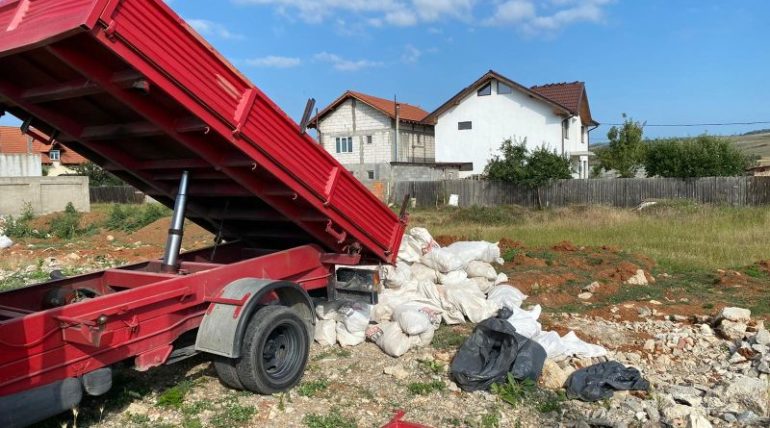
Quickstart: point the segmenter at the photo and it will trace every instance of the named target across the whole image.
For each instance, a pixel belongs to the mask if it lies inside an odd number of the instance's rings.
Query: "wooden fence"
[[[105,186],[101,187],[89,187],[90,201],[92,203],[112,203],[135,204],[142,204],[145,200],[145,194],[130,186]]]
[[[538,194],[543,207],[599,204],[620,207],[634,207],[645,201],[660,199],[685,199],[703,203],[723,204],[737,206],[749,206],[770,204],[770,177],[709,177],[693,179],[653,178],[633,179],[560,180],[536,190],[521,185],[499,182],[460,180],[454,181],[414,182],[394,182],[391,189],[390,202],[401,202],[407,193],[416,198],[417,206],[426,207],[446,204],[451,194],[459,195],[459,206],[487,206],[512,204],[533,207],[538,206]]]

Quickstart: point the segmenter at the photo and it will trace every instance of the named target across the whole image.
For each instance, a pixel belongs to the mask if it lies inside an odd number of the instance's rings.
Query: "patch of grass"
[[[514,260],[514,259],[520,252],[520,250],[516,248],[509,248],[502,253],[502,257],[506,262],[510,262]]]
[[[353,355],[350,350],[340,347],[332,347],[325,351],[318,354],[312,358],[312,361],[318,361],[331,358],[348,358]]]
[[[104,225],[108,230],[118,230],[126,232],[134,232],[156,221],[161,218],[169,216],[172,212],[165,206],[155,203],[140,205],[127,205],[115,204],[110,209],[109,215]]]
[[[531,405],[540,413],[548,413],[560,410],[563,402],[567,400],[564,392],[555,393],[550,391],[539,389],[535,383],[528,379],[521,381],[516,381],[510,373],[506,382],[501,384],[494,384],[491,389],[493,394],[497,395],[500,399],[515,408],[522,404]]]
[[[313,413],[305,416],[303,420],[304,424],[309,428],[357,428],[358,426],[354,419],[341,415],[338,409],[332,409],[331,412],[325,415],[321,415]]]
[[[312,397],[321,392],[327,389],[329,385],[329,381],[325,379],[319,379],[321,380],[310,381],[302,383],[297,389],[299,396]]]
[[[454,349],[459,348],[465,341],[470,333],[465,328],[449,326],[442,324],[436,331],[432,343],[433,348],[441,350]]]
[[[552,266],[556,258],[556,254],[552,252],[548,251],[536,251],[532,252],[525,253],[526,255],[531,258],[541,259],[545,261],[547,266]]]
[[[248,405],[244,405],[239,403],[236,396],[229,396],[226,400],[222,409],[219,411],[210,419],[209,424],[215,428],[228,428],[238,426],[245,426],[257,412],[255,407]]]
[[[14,239],[20,239],[32,237],[37,237],[41,234],[35,232],[29,222],[35,218],[34,211],[30,202],[26,202],[24,206],[22,213],[17,219],[10,215],[6,220],[4,225],[2,234]]]
[[[439,380],[434,380],[430,382],[414,382],[407,385],[408,392],[412,395],[427,395],[435,391],[441,392],[441,391],[445,390],[446,386],[443,381]]]
[[[66,205],[64,212],[56,214],[48,223],[49,229],[49,233],[57,238],[70,240],[78,237],[95,233],[96,229],[96,225],[89,225],[83,228],[81,227],[80,223],[82,215],[75,208],[71,202]]]
[[[499,428],[501,423],[500,418],[499,412],[496,410],[488,413],[482,416],[479,426],[481,428]]]
[[[156,402],[159,406],[164,407],[176,408],[177,409],[181,408],[184,403],[185,395],[194,387],[193,382],[185,380],[172,387],[167,389],[160,394],[157,399]]]
[[[434,374],[438,375],[443,373],[445,369],[445,366],[439,362],[435,360],[418,360],[419,366],[428,374]]]
[[[753,278],[760,279],[766,278],[768,277],[768,273],[763,270],[757,265],[752,265],[750,266],[745,268],[743,271],[745,274]]]

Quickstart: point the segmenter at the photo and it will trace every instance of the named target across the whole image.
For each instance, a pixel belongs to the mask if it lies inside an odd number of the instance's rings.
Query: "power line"
[[[757,121],[753,122],[739,122],[717,123],[705,123],[683,124],[650,124],[644,123],[642,127],[690,127],[713,126],[723,126],[746,125],[770,124],[770,121]],[[623,126],[623,123],[604,123],[600,125],[615,126]]]

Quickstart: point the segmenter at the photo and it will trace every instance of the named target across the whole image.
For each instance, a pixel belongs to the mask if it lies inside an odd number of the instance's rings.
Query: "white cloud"
[[[267,68],[290,68],[298,66],[301,64],[300,58],[277,56],[268,56],[246,60],[246,63],[251,66]]]
[[[410,44],[405,46],[404,51],[401,58],[402,62],[407,63],[414,63],[418,62],[424,52]]]
[[[361,15],[369,19],[370,23],[374,25],[385,23],[396,26],[411,26],[421,22],[433,22],[446,17],[462,18],[468,16],[477,0],[231,0],[238,4],[266,5],[273,6],[279,13],[292,16],[297,16],[304,21],[314,23],[321,22],[330,17],[340,13],[351,13]]]
[[[243,35],[233,32],[225,26],[221,24],[209,20],[201,19],[188,19],[187,23],[202,35],[216,37],[227,40],[240,40],[245,38]]]
[[[230,0],[239,4],[257,5],[273,7],[278,13],[312,23],[318,23],[340,15],[352,15],[359,22],[364,22],[374,27],[394,26],[401,27],[414,26],[423,23],[436,23],[445,24],[452,21],[464,22],[469,24],[478,23],[495,26],[512,26],[526,33],[542,33],[555,32],[569,25],[580,22],[596,23],[602,21],[605,17],[604,7],[615,0]]]
[[[498,4],[492,17],[486,20],[486,24],[495,26],[514,25],[526,33],[551,33],[559,31],[569,25],[579,22],[589,22],[594,23],[601,22],[605,17],[604,7],[614,0],[550,0],[546,2],[537,2],[533,0],[507,0]]]
[[[367,60],[363,59],[357,60],[352,60],[346,59],[335,54],[329,53],[324,51],[319,53],[314,56],[315,60],[331,64],[337,71],[346,71],[351,72],[358,71],[362,69],[383,66],[382,62]]]

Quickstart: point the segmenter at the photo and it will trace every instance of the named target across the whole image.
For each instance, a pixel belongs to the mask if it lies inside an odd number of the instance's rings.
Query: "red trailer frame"
[[[312,341],[314,318],[312,298],[334,298],[337,265],[395,262],[407,217],[395,215],[258,89],[232,67],[160,0],[0,0],[0,116],[7,111],[24,120],[23,130],[50,144],[65,144],[167,206],[174,206],[177,179],[185,177],[187,217],[217,235],[217,246],[181,256],[180,264],[152,261],[0,293],[0,423],[16,427],[50,416],[77,404],[83,391],[96,396],[109,390],[112,364],[129,359],[141,371],[198,351],[216,355],[219,376],[227,385],[262,392],[294,386],[298,377],[269,387],[258,383],[237,363],[255,354],[253,337],[268,340],[272,325],[255,332],[252,324],[273,315],[292,335],[303,344]],[[195,346],[180,347],[179,338],[197,329]],[[369,292],[376,285],[374,276],[368,279]],[[182,233],[173,226],[170,235]]]

